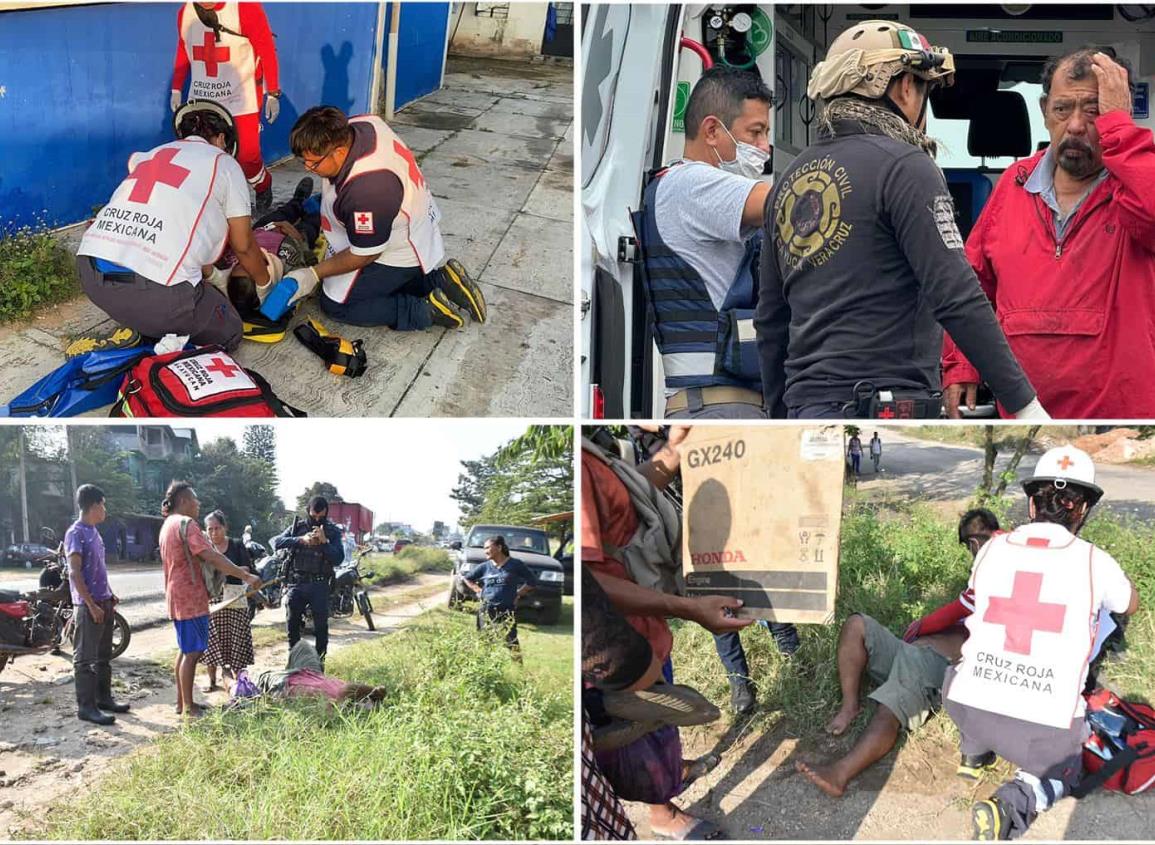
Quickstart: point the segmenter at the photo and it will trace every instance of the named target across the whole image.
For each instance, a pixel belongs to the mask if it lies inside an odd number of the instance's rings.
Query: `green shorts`
[[[907,643],[869,616],[858,614],[864,622],[866,648],[868,656],[867,670],[870,676],[879,686],[868,696],[892,712],[903,726],[911,731],[924,724],[934,710],[940,706],[942,687],[949,660],[931,648]]]

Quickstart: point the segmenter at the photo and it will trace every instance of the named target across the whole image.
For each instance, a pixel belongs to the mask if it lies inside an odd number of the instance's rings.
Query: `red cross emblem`
[[[895,411],[890,405],[882,407],[878,414],[878,418],[883,419],[891,419],[895,417]]]
[[[1059,465],[1062,470],[1068,469],[1073,463],[1070,458],[1065,454],[1060,461]]]
[[[409,164],[408,174],[410,181],[418,187],[424,187],[425,183],[417,164],[412,151],[408,148],[399,140],[394,140],[394,151]]]
[[[367,225],[370,219],[369,215],[365,213],[360,213],[357,218],[358,223],[362,225]]]
[[[205,31],[203,45],[193,47],[192,52],[193,60],[204,62],[206,75],[212,79],[218,76],[219,63],[228,61],[230,57],[230,47],[216,47],[215,35],[210,31]]]
[[[140,162],[127,178],[136,181],[128,197],[131,202],[149,203],[154,188],[159,182],[178,189],[192,172],[188,169],[172,163],[178,151],[171,148],[160,151],[150,159]]]
[[[219,357],[213,359],[210,365],[205,368],[208,372],[217,372],[221,373],[227,378],[233,378],[241,368],[235,364],[231,364]]]
[[[1054,633],[1061,633],[1066,610],[1066,605],[1039,602],[1043,577],[1042,573],[1016,572],[1011,597],[992,597],[982,621],[1005,626],[1005,648],[1008,652],[1031,655],[1033,634],[1036,631]]]

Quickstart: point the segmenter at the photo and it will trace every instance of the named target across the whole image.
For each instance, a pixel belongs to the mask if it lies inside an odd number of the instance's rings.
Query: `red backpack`
[[[117,417],[305,417],[305,413],[281,401],[273,392],[267,381],[257,373],[243,367],[220,346],[206,346],[147,357],[139,361],[127,374],[109,416]]]
[[[1155,709],[1143,703],[1122,701],[1109,690],[1100,687],[1087,696],[1087,718],[1091,727],[1091,735],[1084,745],[1083,762],[1087,774],[1074,792],[1080,797],[1101,786],[1109,790],[1131,795],[1147,791],[1155,782]]]

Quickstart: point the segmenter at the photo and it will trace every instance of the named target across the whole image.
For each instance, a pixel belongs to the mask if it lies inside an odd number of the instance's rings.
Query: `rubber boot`
[[[115,701],[112,696],[111,685],[112,674],[110,666],[98,667],[97,673],[98,683],[97,690],[98,694],[96,704],[100,710],[112,713],[124,713],[130,710],[130,704]]]
[[[98,679],[94,672],[82,670],[77,670],[75,674],[75,682],[77,702],[77,713],[78,719],[99,725],[106,726],[116,723],[115,717],[103,713],[96,705],[97,687]]]
[[[736,715],[746,715],[754,711],[756,704],[756,698],[753,684],[746,679],[740,678],[731,678],[731,707]]]
[[[255,192],[254,212],[253,216],[259,218],[267,214],[271,207],[272,201],[271,185],[267,190]]]

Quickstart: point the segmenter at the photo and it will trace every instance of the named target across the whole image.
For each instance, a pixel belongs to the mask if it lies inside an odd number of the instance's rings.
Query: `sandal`
[[[683,777],[683,786],[688,786],[713,771],[720,764],[721,759],[718,755],[712,754],[707,754],[688,763],[685,767],[685,773]]]
[[[671,725],[684,726],[706,724],[720,719],[720,710],[696,690],[688,686],[659,682],[644,690],[604,692],[603,703],[607,713],[617,718],[635,721],[656,721]]]
[[[729,838],[723,829],[707,819],[697,819],[693,826],[680,835],[663,834],[652,829],[653,839],[663,841],[708,841],[725,840]]]

